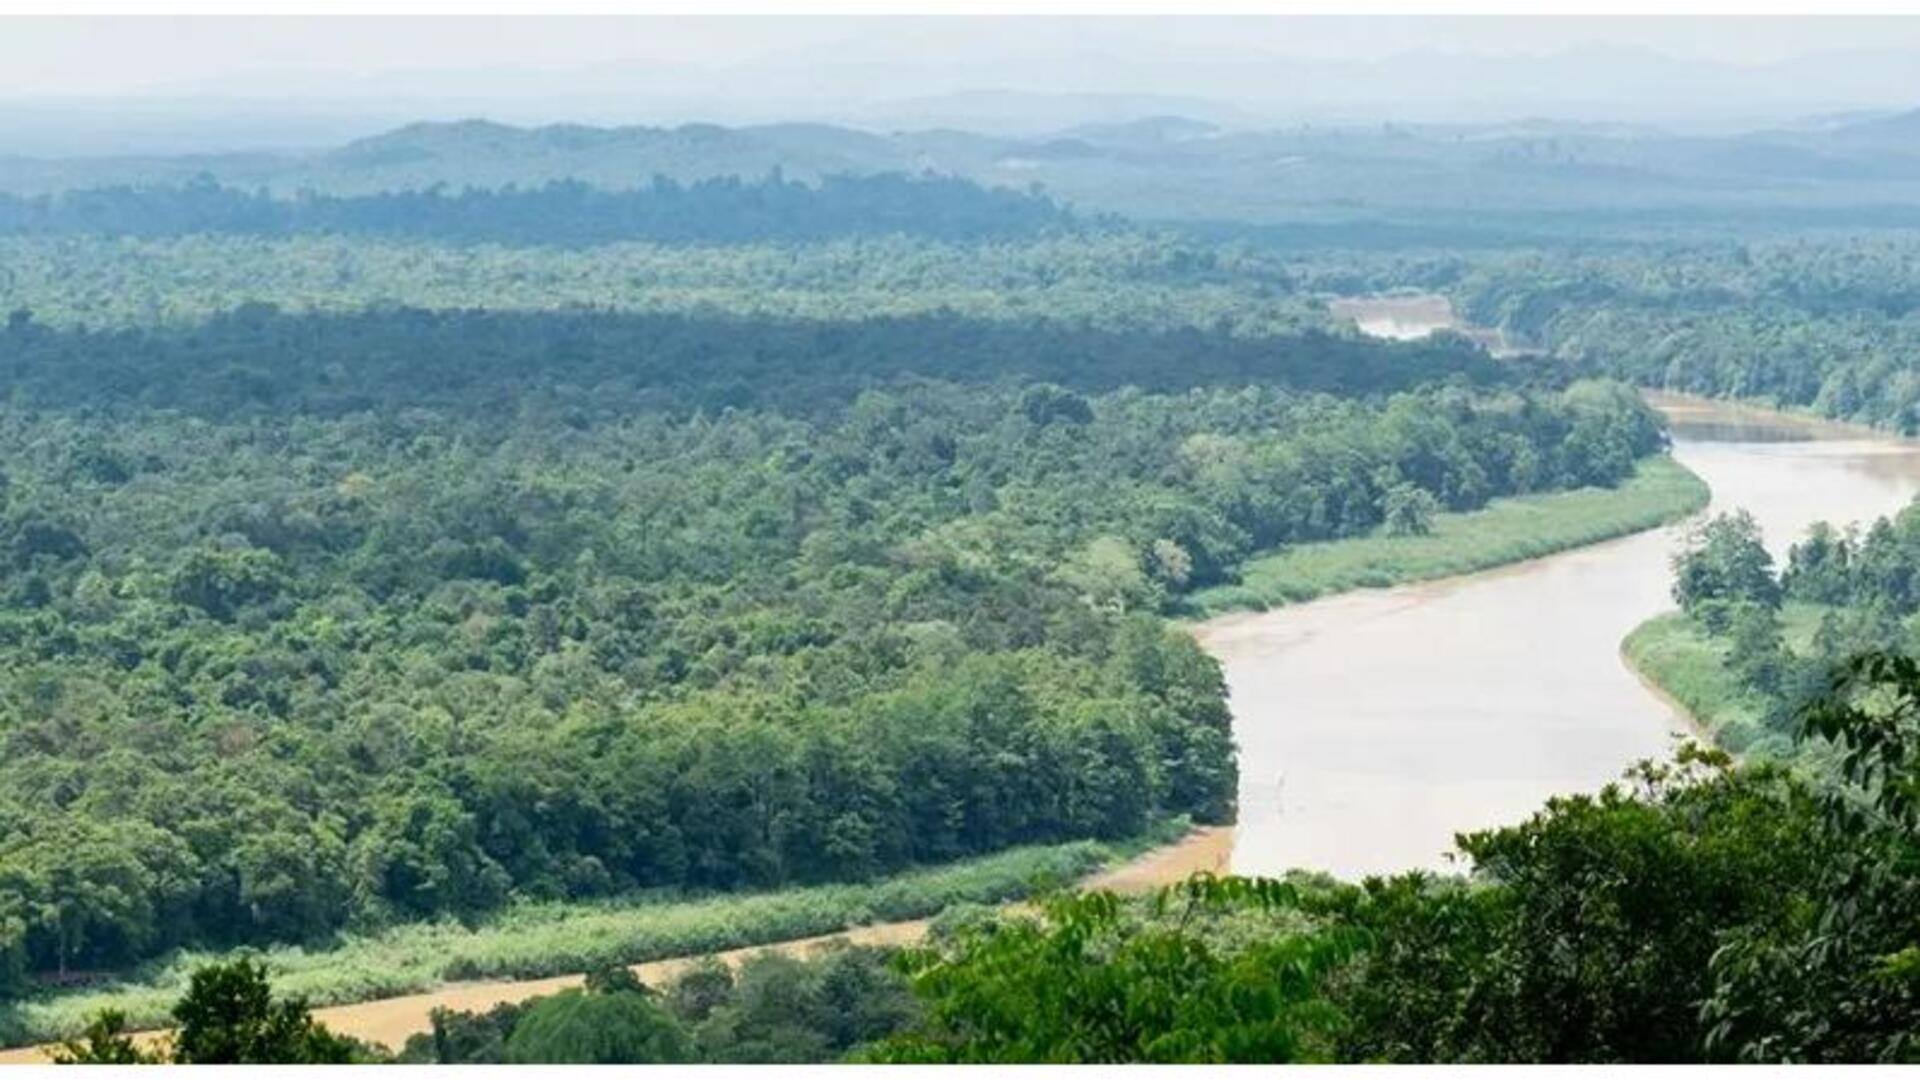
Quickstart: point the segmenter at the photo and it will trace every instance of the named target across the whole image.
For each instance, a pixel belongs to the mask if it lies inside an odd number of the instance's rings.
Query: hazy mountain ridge
[[[1876,117],[1842,125],[1830,133],[1836,138],[1850,142],[1888,142],[1910,154],[1920,153],[1920,148],[1910,141],[1920,136],[1920,108],[1888,116]]]
[[[1116,123],[1080,124],[1037,139],[945,129],[885,133],[819,123],[597,127],[577,123],[522,127],[486,120],[414,123],[315,154],[267,154],[77,160],[0,159],[0,189],[27,193],[120,183],[177,183],[203,172],[234,186],[347,194],[430,188],[529,186],[570,179],[616,190],[649,184],[656,175],[684,182],[719,176],[756,179],[776,172],[812,182],[824,176],[930,172],[1021,189],[1036,184],[1082,208],[1156,220],[1234,219],[1273,223],[1404,216],[1431,212],[1554,213],[1700,208],[1718,213],[1908,205],[1920,200],[1920,156],[1907,132],[1920,129],[1920,110],[1795,130],[1763,131],[1729,137],[1669,134],[1643,125],[1531,120],[1493,125],[1389,125],[1243,130],[1176,115],[1152,115]]]

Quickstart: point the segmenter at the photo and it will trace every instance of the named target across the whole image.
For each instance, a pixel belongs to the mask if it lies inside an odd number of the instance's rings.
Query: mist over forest
[[[358,19],[5,19],[0,39],[0,1060],[100,1063],[1916,1063],[1920,1047],[1920,20],[1890,19],[779,17]]]

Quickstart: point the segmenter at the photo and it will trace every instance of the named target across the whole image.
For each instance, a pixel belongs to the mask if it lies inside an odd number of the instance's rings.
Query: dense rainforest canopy
[[[111,304],[73,320],[57,277],[17,262],[48,317],[23,304],[0,332],[0,461],[0,701],[0,970],[15,993],[41,978],[125,965],[177,946],[309,942],[411,918],[481,917],[519,898],[577,899],[647,888],[726,889],[857,878],[1026,843],[1134,835],[1164,817],[1231,820],[1236,774],[1219,669],[1159,616],[1257,550],[1372,532],[1413,511],[1473,508],[1503,494],[1618,483],[1663,442],[1657,419],[1628,391],[1499,363],[1457,337],[1396,346],[1327,330],[1275,272],[1237,276],[1232,259],[1118,234],[1000,244],[1045,203],[901,184],[916,197],[974,199],[989,220],[963,241],[892,238],[869,248],[653,247],[642,258],[779,274],[819,298],[851,275],[886,283],[800,317],[757,310],[742,277],[719,304],[648,308],[645,290],[617,289],[596,309],[487,310],[490,287],[533,263],[592,281],[636,257],[631,245],[536,253],[494,247],[445,256],[480,269],[431,307],[301,301],[355,296],[360,283],[301,264],[302,237],[251,248],[196,235],[94,261],[123,238],[20,238],[33,257],[111,266],[174,311],[193,311],[202,272],[241,273],[295,311],[257,302],[182,319]],[[743,191],[783,222],[864,193],[775,183],[643,189],[620,200],[709,199],[714,235],[762,235]],[[1146,299],[1115,320],[1089,305],[1111,281]],[[1033,310],[962,312],[981,293],[1033,297]],[[412,287],[403,261],[454,250],[413,247],[381,266],[395,287]],[[180,204],[248,205],[201,187]]]
[[[109,235],[0,236],[0,289],[7,312],[25,311],[40,325],[105,329],[193,324],[256,302],[299,313],[401,307],[462,311],[595,310],[836,320],[937,315],[1161,333],[1187,328],[1245,336],[1284,334],[1307,328],[1337,329],[1285,264],[1255,252],[1202,245],[1165,233],[1105,229],[1001,240],[938,239],[911,235],[846,236],[800,245],[769,240],[727,245],[617,242],[584,249],[441,243],[391,237],[196,235],[150,238]]]
[[[1475,320],[1501,326],[1594,373],[1701,395],[1737,397],[1811,410],[1833,418],[1880,425],[1908,434],[1920,432],[1920,237],[1909,230],[1721,244],[1645,247],[1605,254],[1553,251],[1453,263],[1457,278],[1448,285]]]
[[[1250,550],[1372,530],[1402,488],[1463,509],[1502,493],[1620,480],[1660,436],[1643,405],[1600,386],[1486,398],[1436,387],[1361,402],[1259,388],[1083,394],[1048,382],[912,380],[830,400],[831,381],[716,413],[675,407],[662,347],[711,356],[723,379],[733,333],[601,337],[555,330],[502,334],[498,317],[445,320],[403,312],[343,320],[235,318],[178,338],[12,331],[16,395],[4,414],[6,587],[6,886],[18,903],[24,968],[118,964],[179,942],[304,939],[368,919],[486,911],[513,895],[590,895],[639,886],[731,887],[859,875],[1021,842],[1133,832],[1158,813],[1229,817],[1234,773],[1217,669],[1151,617],[1182,589],[1223,578]],[[242,373],[206,367],[224,354],[302,356]],[[866,326],[807,331],[800,342],[885,332]],[[491,381],[470,360],[482,348],[498,357]]]

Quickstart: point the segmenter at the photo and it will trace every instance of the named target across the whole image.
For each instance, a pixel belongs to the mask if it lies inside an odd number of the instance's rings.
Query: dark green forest
[[[285,199],[223,186],[207,173],[179,186],[89,188],[31,197],[0,193],[0,233],[35,235],[99,234],[138,237],[232,234],[270,236],[310,233],[431,238],[442,241],[571,246],[627,240],[717,243],[769,240],[805,242],[839,236],[900,234],[975,240],[1026,235],[1076,226],[1074,217],[1038,192],[986,188],[952,178],[891,174],[826,176],[814,185],[785,180],[777,171],[758,182],[720,176],[684,184],[656,175],[648,185],[615,191],[559,179],[536,187],[428,189],[345,197],[309,192]]]
[[[1642,384],[1709,396],[1743,398],[1914,434],[1920,431],[1920,240],[1909,230],[1889,230],[1763,241],[1673,245],[1613,253],[1541,252],[1426,269],[1445,277],[1473,320],[1507,328],[1585,370]]]
[[[0,619],[7,750],[0,780],[7,969],[17,992],[39,977],[118,967],[178,946],[308,941],[412,918],[483,915],[519,898],[593,897],[644,888],[724,889],[855,878],[1024,843],[1134,834],[1161,817],[1230,820],[1235,770],[1218,668],[1159,617],[1256,550],[1370,532],[1412,491],[1459,510],[1503,494],[1618,482],[1663,441],[1657,420],[1630,392],[1500,365],[1458,338],[1400,346],[1311,331],[1275,336],[1174,325],[1157,334],[938,314],[825,321],[686,314],[380,310],[301,315],[257,304],[199,322],[87,330],[46,326],[21,309],[0,334],[7,607]]]
[[[55,408],[91,403],[105,410],[121,404],[206,417],[289,413],[326,419],[387,405],[461,410],[496,417],[539,406],[560,409],[562,423],[641,411],[676,415],[732,409],[808,416],[846,407],[859,392],[918,377],[960,383],[1043,381],[1084,393],[1134,388],[1159,394],[1197,388],[1283,388],[1351,396],[1444,382],[1464,387],[1550,382],[1499,364],[1460,338],[1397,347],[1319,332],[1253,336],[1189,327],[1130,332],[1046,321],[981,320],[941,314],[835,320],[580,311],[538,313],[381,308],[348,315],[293,315],[268,304],[250,304],[182,330],[144,328],[61,332],[37,325],[31,309],[15,309],[0,334],[0,366],[17,399]]]

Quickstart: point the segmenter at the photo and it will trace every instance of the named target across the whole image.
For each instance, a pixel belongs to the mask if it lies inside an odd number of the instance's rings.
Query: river
[[[1453,331],[1479,343],[1495,357],[1516,357],[1528,352],[1515,344],[1501,329],[1471,325],[1460,320],[1449,298],[1437,294],[1419,293],[1330,299],[1326,306],[1334,318],[1350,321],[1365,335],[1400,341],[1419,340],[1442,330]]]
[[[1639,623],[1669,608],[1670,560],[1684,531],[1684,523],[1467,577],[1342,595],[1261,613],[1224,616],[1195,627],[1200,642],[1222,662],[1231,695],[1241,774],[1239,818],[1230,862],[1235,873],[1272,875],[1292,868],[1320,869],[1345,877],[1415,868],[1446,869],[1454,833],[1521,820],[1552,795],[1595,790],[1639,759],[1666,757],[1687,728],[1685,719],[1634,675],[1619,654],[1621,640]],[[1897,511],[1920,489],[1920,445],[1851,428],[1679,397],[1649,395],[1673,422],[1674,456],[1710,484],[1713,513],[1743,507],[1757,518],[1777,559],[1815,520],[1857,521]]]

